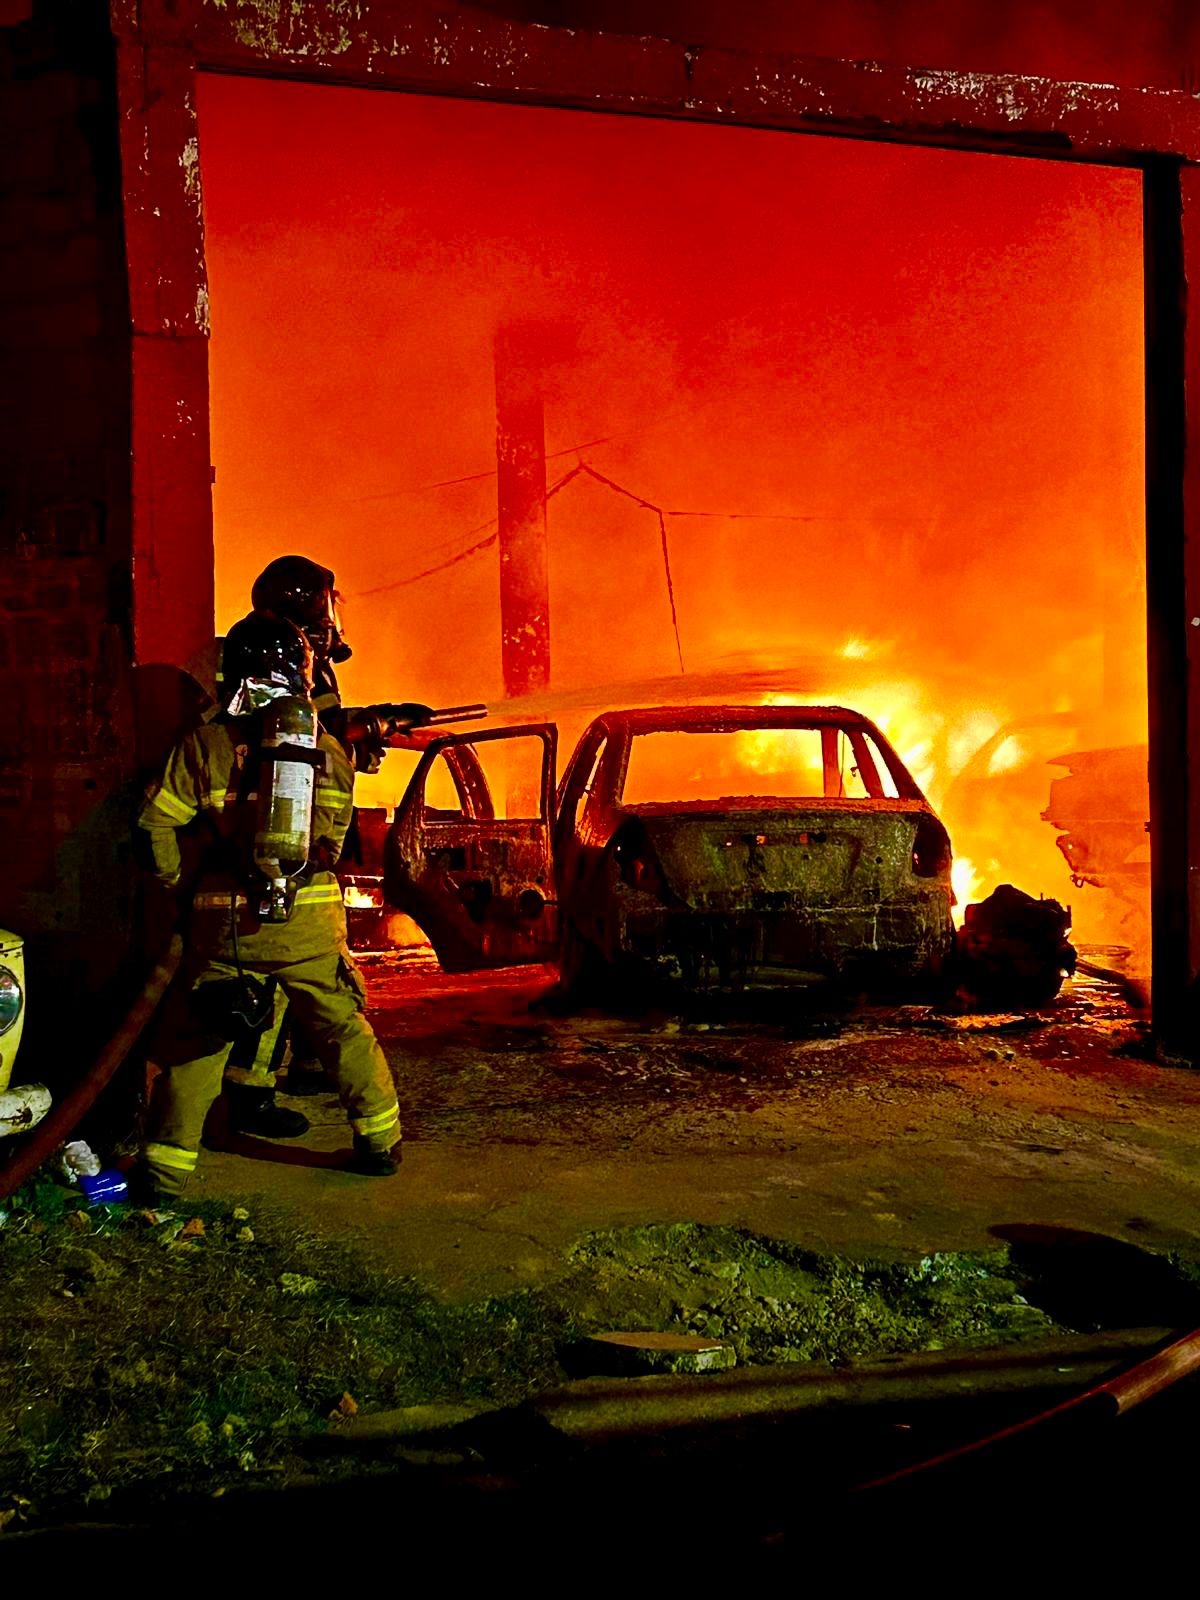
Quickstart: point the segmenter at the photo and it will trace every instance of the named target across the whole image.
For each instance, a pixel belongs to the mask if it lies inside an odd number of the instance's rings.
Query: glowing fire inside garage
[[[499,718],[557,721],[566,758],[581,727],[601,710],[675,702],[845,704],[875,719],[949,828],[960,903],[1008,882],[1073,904],[1077,940],[1144,947],[1146,902],[1141,250],[1138,178],[1131,172],[557,111],[211,77],[201,82],[201,151],[211,292],[218,627],[244,613],[253,576],[275,553],[302,550],[336,569],[355,657],[341,676],[346,700],[488,701]],[[507,695],[501,636],[501,540],[497,515],[497,393],[513,383],[537,400],[546,478],[547,685]],[[392,805],[404,790],[415,759],[397,751],[358,791],[361,805]],[[742,794],[780,766],[776,734],[741,735]],[[1079,843],[1068,865],[1045,810]],[[656,771],[665,801],[693,775]],[[1085,855],[1103,823],[1108,860]]]

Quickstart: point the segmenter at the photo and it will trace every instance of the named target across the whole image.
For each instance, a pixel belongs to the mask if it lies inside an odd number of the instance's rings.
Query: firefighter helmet
[[[251,597],[255,611],[268,611],[293,623],[307,634],[319,661],[342,662],[353,653],[342,638],[337,610],[336,580],[332,571],[304,556],[288,555],[273,559],[254,582]]]
[[[305,698],[312,694],[314,666],[313,648],[305,632],[289,620],[267,612],[255,611],[237,622],[226,635],[222,656],[221,676],[226,702],[248,681],[256,681]]]

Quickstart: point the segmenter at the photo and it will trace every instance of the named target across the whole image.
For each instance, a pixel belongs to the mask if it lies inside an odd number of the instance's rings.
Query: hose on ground
[[[1176,1340],[1143,1361],[1096,1384],[1071,1399],[1013,1425],[958,1447],[857,1486],[854,1492],[859,1494],[896,1488],[978,1460],[997,1447],[1027,1438],[1035,1441],[1046,1426],[1064,1423],[1069,1426],[1099,1419],[1113,1420],[1171,1388],[1176,1383],[1200,1372],[1200,1328]]]

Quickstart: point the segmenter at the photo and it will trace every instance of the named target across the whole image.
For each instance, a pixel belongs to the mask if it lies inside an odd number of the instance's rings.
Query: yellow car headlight
[[[23,1005],[23,993],[19,980],[9,968],[0,966],[0,1037],[10,1030],[20,1017]]]

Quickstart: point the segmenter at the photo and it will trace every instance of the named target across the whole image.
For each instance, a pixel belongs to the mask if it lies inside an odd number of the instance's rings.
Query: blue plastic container
[[[120,1204],[128,1201],[129,1193],[127,1181],[122,1173],[114,1169],[106,1169],[92,1176],[81,1176],[77,1182],[89,1206],[105,1204]]]

